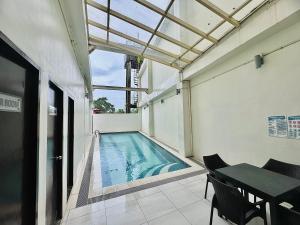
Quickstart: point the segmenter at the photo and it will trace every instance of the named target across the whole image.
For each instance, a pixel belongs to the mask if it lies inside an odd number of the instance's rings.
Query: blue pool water
[[[167,151],[143,135],[138,132],[127,132],[125,133],[116,133],[102,134],[100,140],[101,171],[102,173],[102,186],[105,187],[128,182],[146,177],[190,167],[190,166]]]

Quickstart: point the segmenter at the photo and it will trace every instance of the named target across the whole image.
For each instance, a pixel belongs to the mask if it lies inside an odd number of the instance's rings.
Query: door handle
[[[58,157],[53,157],[50,159],[61,160],[62,160],[62,156],[56,156]]]

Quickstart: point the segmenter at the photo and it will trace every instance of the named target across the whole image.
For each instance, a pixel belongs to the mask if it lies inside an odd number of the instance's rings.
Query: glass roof
[[[191,0],[187,1],[175,0],[86,0],[87,8],[87,15],[88,33],[90,37],[90,41],[89,45],[100,48],[107,46],[126,54],[141,55],[146,58],[177,68],[179,70],[183,69],[199,57],[231,31],[235,29],[257,9],[265,4],[268,0]]]

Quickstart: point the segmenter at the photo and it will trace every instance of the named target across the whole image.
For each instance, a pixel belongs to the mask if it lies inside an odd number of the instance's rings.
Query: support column
[[[149,105],[149,116],[148,121],[149,131],[149,135],[150,137],[154,137],[154,116],[153,105],[153,101],[150,101],[148,105]],[[152,93],[153,89],[153,76],[152,65],[153,65],[151,60],[148,60],[147,62],[147,66],[148,72],[147,70],[148,80],[148,92],[151,93]]]
[[[154,115],[153,106],[153,102],[151,102],[153,101],[149,102],[149,109],[148,107],[149,113],[149,118],[148,122],[149,130],[149,136],[152,137],[154,136]]]
[[[179,106],[178,104],[179,116],[178,120],[179,122],[179,138],[178,136],[180,147],[180,154],[186,157],[188,157],[192,156],[193,152],[192,151],[192,135],[191,128],[192,130],[191,121],[191,111],[190,90],[190,82],[188,81],[182,81],[177,84],[177,91],[180,91],[179,96]]]

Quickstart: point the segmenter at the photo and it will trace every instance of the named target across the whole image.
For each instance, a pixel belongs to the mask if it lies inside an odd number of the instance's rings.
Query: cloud
[[[93,84],[113,86],[125,86],[125,79],[124,58],[123,54],[114,53],[105,51],[95,50],[90,56],[92,79]],[[125,104],[125,91],[97,90],[94,90],[94,99],[98,99],[100,97],[107,97],[109,102],[110,102],[117,108],[124,108]]]

